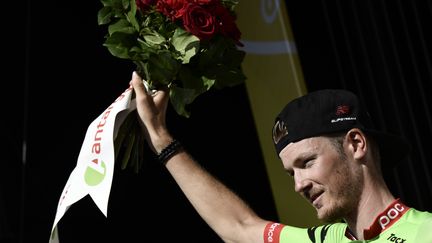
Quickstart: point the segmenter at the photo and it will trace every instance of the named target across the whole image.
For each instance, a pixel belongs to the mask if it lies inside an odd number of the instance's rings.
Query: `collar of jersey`
[[[363,231],[363,235],[365,240],[369,240],[374,238],[384,231],[390,227],[396,222],[408,211],[409,207],[408,207],[399,200],[401,199],[397,199],[391,203],[387,208],[376,217],[371,226]],[[345,236],[351,240],[358,240],[352,233],[348,227],[346,229]]]

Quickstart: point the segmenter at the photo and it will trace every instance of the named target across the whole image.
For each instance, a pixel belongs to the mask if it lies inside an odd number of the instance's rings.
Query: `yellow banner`
[[[316,212],[308,202],[295,193],[293,180],[284,172],[282,164],[276,153],[272,142],[271,133],[275,118],[280,111],[287,102],[307,92],[302,73],[284,2],[277,0],[242,0],[236,8],[239,27],[242,33],[242,41],[245,45],[246,57],[242,67],[247,77],[246,85],[258,135],[260,142],[273,195],[280,222],[291,225],[302,227],[316,225],[320,223],[316,218]]]

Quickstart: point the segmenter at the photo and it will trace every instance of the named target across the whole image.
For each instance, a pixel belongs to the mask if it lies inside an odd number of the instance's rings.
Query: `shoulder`
[[[415,240],[414,242],[423,243],[428,243],[432,242],[432,212],[422,211],[421,211],[414,209],[409,210],[412,211],[410,216],[410,220],[414,223],[418,224],[418,228]]]
[[[420,211],[411,207],[403,216],[400,221],[400,223],[389,229],[387,233],[391,233],[390,237],[392,236],[396,237],[397,235],[402,238],[412,242],[421,243],[428,243],[432,242],[432,213],[425,211]]]
[[[430,221],[432,218],[432,212],[422,211],[418,210],[414,208],[410,208],[407,212],[404,218],[406,222],[408,222],[414,224],[419,225],[426,221]]]
[[[422,243],[428,243],[432,242],[432,230],[431,232],[432,226],[432,213],[426,213],[422,212],[424,216],[425,219],[420,223],[416,238],[415,242]]]

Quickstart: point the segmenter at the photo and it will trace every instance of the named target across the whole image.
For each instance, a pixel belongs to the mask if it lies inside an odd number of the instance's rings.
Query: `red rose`
[[[189,1],[197,4],[200,5],[210,5],[218,3],[220,3],[220,0],[191,0]]]
[[[184,28],[189,32],[196,36],[202,40],[206,40],[212,38],[217,32],[217,28],[215,18],[213,13],[208,9],[203,7],[203,6],[192,3],[188,4],[185,12],[183,16],[183,20]]]
[[[161,12],[162,13],[166,16],[173,21],[182,18],[186,10],[187,4],[188,6],[188,1],[186,0],[159,0],[157,3],[156,7],[157,11]]]
[[[138,8],[139,9],[142,11],[145,11],[149,9],[151,5],[154,5],[157,0],[137,0],[135,1]]]
[[[216,17],[217,24],[218,28],[218,32],[219,32],[223,35],[234,40],[237,45],[242,46],[244,45],[239,41],[241,36],[241,33],[237,26],[235,22],[236,21],[236,17],[227,9],[223,6],[221,5],[217,5],[214,10],[214,14]]]

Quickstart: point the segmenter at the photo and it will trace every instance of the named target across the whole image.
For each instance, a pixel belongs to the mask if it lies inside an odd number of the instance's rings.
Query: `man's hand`
[[[149,92],[144,85],[143,81],[136,72],[133,72],[131,83],[136,94],[137,110],[140,118],[140,122],[143,127],[148,142],[153,151],[158,154],[164,148],[173,140],[166,127],[166,112],[169,99],[169,95],[168,90],[159,90],[155,92]]]

